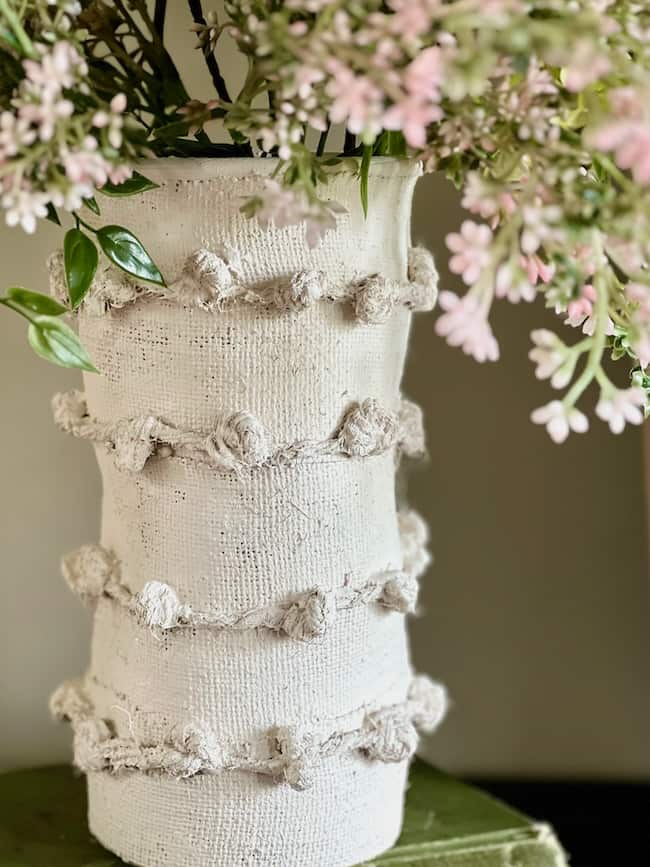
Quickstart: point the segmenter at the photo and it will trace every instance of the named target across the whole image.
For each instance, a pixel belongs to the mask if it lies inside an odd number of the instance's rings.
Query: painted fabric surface
[[[80,334],[102,376],[85,376],[84,393],[62,396],[55,405],[56,422],[67,432],[95,443],[104,488],[101,536],[65,565],[67,580],[96,609],[90,667],[80,682],[62,688],[53,701],[55,713],[74,724],[76,763],[88,773],[91,831],[125,860],[145,867],[250,864],[342,867],[362,862],[391,846],[400,830],[405,779],[419,731],[432,731],[443,717],[447,699],[441,686],[412,674],[404,615],[416,609],[417,579],[427,564],[426,533],[395,501],[395,472],[399,463],[424,453],[421,418],[399,390],[415,296],[394,289],[417,284],[420,298],[435,298],[435,269],[425,253],[409,254],[408,220],[417,167],[386,160],[373,169],[375,202],[365,223],[351,174],[335,174],[327,192],[347,209],[337,232],[316,250],[305,250],[299,228],[263,231],[239,213],[240,200],[262,182],[263,160],[234,177],[232,164],[163,161],[154,180],[162,186],[150,195],[108,204],[102,218],[129,223],[181,291],[156,296],[133,286],[126,293],[121,276],[107,272],[79,315]],[[248,289],[217,297],[209,287],[284,287],[282,297]],[[298,273],[310,303],[284,303]],[[316,273],[330,293],[310,291],[305,275]]]

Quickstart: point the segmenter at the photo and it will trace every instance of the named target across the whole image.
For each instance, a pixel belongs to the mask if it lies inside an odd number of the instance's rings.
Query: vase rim
[[[209,180],[223,177],[228,178],[269,177],[282,162],[279,158],[245,157],[224,157],[204,158],[182,157],[163,157],[138,161],[137,168],[152,178],[184,180]],[[385,156],[372,157],[369,173],[370,177],[419,177],[424,171],[420,160]],[[358,170],[358,166],[343,163],[328,168],[332,174],[355,174]]]

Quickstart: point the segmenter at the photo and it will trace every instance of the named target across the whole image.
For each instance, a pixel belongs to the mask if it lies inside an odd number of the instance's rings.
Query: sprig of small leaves
[[[166,285],[163,276],[144,246],[134,234],[124,227],[117,225],[108,225],[96,228],[75,213],[76,225],[67,231],[64,238],[64,271],[68,293],[69,308],[49,296],[19,287],[11,287],[0,299],[0,304],[20,315],[28,321],[28,341],[33,350],[44,359],[61,366],[97,372],[90,358],[75,333],[60,317],[77,309],[89,291],[99,263],[99,247],[111,262],[132,277],[161,286]],[[98,192],[111,197],[124,197],[144,193],[159,186],[136,171],[131,178],[119,185],[107,184]],[[84,203],[95,215],[100,216],[101,212],[96,200],[90,197]],[[61,225],[55,211],[50,219]]]
[[[67,231],[64,241],[64,269],[71,307],[76,310],[90,289],[99,261],[99,250],[90,235],[94,235],[102,251],[112,263],[131,276],[141,280],[163,286],[165,285],[163,276],[144,246],[134,234],[124,227],[117,225],[108,225],[96,229],[75,213],[76,226]],[[140,194],[156,189],[159,185],[135,171],[131,178],[119,185],[108,183],[98,191],[102,194],[109,197],[126,197]],[[93,213],[100,215],[100,208],[94,198],[85,202]]]
[[[75,333],[60,317],[69,312],[67,308],[49,296],[19,287],[11,287],[0,298],[0,305],[7,307],[28,321],[28,341],[34,352],[42,358],[52,363],[65,367],[76,368],[91,372],[97,372],[89,356]]]

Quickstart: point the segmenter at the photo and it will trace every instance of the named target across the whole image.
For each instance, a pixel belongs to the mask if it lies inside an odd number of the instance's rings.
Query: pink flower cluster
[[[346,213],[344,209],[338,202],[329,201],[326,208],[310,202],[300,192],[284,186],[274,179],[267,179],[256,212],[258,222],[267,230],[272,224],[276,229],[298,224],[304,224],[306,242],[309,247],[316,247],[327,232],[336,227],[336,214]]]
[[[487,317],[488,312],[478,296],[469,293],[461,297],[450,291],[440,292],[439,303],[444,312],[436,321],[436,332],[447,339],[449,345],[461,348],[465,354],[472,356],[477,362],[494,361],[499,360],[499,347],[493,333]]]
[[[383,127],[389,130],[401,130],[408,144],[415,149],[423,149],[426,144],[428,126],[444,117],[439,104],[445,68],[442,50],[439,46],[432,46],[419,53],[416,57],[405,69],[402,79],[402,93],[399,99],[383,113]]]
[[[589,133],[588,140],[590,145],[603,151],[614,153],[617,163],[622,169],[631,171],[634,178],[639,184],[650,184],[650,94],[631,87],[622,87],[610,92],[613,117]]]
[[[87,64],[71,41],[61,40],[50,46],[38,45],[39,59],[26,59],[23,63],[25,75],[12,101],[12,109],[0,113],[0,167],[10,167],[15,160],[21,167],[20,171],[4,171],[0,185],[1,202],[6,211],[6,223],[11,226],[20,225],[28,233],[35,232],[37,220],[47,216],[49,205],[74,211],[100,187],[108,181],[120,183],[131,175],[130,167],[114,157],[122,144],[123,116],[127,106],[126,96],[117,94],[109,106],[93,111],[77,112],[71,93],[76,89],[87,97]],[[101,135],[113,151],[110,157],[106,156]]]

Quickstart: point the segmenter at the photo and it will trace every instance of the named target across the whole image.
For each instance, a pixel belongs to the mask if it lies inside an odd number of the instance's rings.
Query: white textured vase
[[[65,558],[64,573],[73,590],[96,608],[91,660],[86,676],[63,685],[52,699],[54,713],[74,723],[76,764],[88,774],[90,828],[100,842],[129,863],[151,867],[231,867],[238,865],[337,867],[359,864],[391,846],[400,832],[405,783],[418,729],[433,730],[444,712],[444,690],[411,672],[404,616],[415,608],[418,576],[426,566],[425,533],[417,516],[396,508],[394,478],[397,461],[422,451],[420,414],[399,392],[412,310],[433,306],[436,274],[428,253],[409,250],[410,206],[418,165],[379,159],[370,170],[370,216],[364,220],[358,200],[358,183],[348,169],[334,173],[325,193],[348,211],[316,250],[306,248],[303,227],[264,230],[239,212],[243,200],[259,191],[276,163],[258,160],[163,161],[148,164],[141,170],[161,188],[129,199],[102,199],[102,222],[126,225],[140,237],[167,279],[168,288],[140,285],[105,265],[79,315],[80,336],[102,375],[85,376],[85,392],[56,396],[53,409],[60,428],[95,443],[104,489],[101,538]],[[51,261],[53,290],[64,293],[59,257]]]

